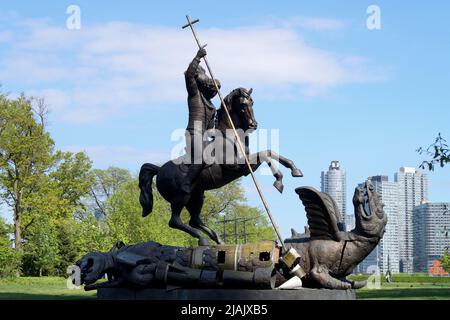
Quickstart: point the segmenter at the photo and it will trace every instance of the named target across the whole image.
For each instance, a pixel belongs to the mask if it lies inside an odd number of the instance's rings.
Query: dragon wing
[[[305,207],[311,238],[311,240],[319,240],[317,239],[338,241],[344,238],[343,227],[341,223],[341,218],[339,210],[335,202],[332,197],[311,187],[300,187],[295,189],[295,192],[299,195],[300,199]]]

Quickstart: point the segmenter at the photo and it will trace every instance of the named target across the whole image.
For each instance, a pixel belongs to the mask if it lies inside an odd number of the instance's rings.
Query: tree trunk
[[[14,230],[15,240],[15,249],[16,251],[21,253],[22,251],[22,245],[21,226],[21,214],[19,201],[16,201],[15,205],[14,206],[14,224],[15,232]]]

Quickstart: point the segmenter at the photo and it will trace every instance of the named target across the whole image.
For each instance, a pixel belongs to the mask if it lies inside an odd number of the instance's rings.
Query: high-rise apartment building
[[[399,243],[400,272],[406,272],[410,273],[414,271],[413,264],[413,242],[414,238],[413,221],[413,211],[414,207],[418,206],[427,201],[428,195],[428,184],[427,175],[420,170],[409,167],[402,167],[395,175],[395,180],[398,184],[399,190],[399,202],[398,233]]]
[[[414,272],[427,272],[432,263],[433,260],[439,259],[446,250],[450,250],[450,203],[425,203],[418,206],[413,209],[413,244],[414,242],[413,251]]]
[[[385,230],[385,233],[378,246],[378,260],[380,271],[385,274],[389,269],[391,273],[399,273],[399,241],[398,234],[399,226],[398,222],[399,214],[399,187],[397,182],[389,182],[388,176],[373,176],[368,178],[374,186],[376,191],[380,196],[381,200],[384,205],[384,211],[387,216],[387,222]]]
[[[332,161],[327,172],[322,171],[321,176],[321,191],[329,194],[335,201],[340,211],[341,216],[343,221],[341,221],[345,226],[346,208],[346,175],[345,171],[341,169],[339,161]]]

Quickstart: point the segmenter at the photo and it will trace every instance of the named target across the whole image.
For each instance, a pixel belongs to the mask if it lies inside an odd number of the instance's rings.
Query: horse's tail
[[[159,173],[160,167],[149,163],[147,163],[141,166],[139,177],[139,187],[141,191],[139,200],[142,207],[142,216],[145,217],[152,212],[153,206],[153,196],[152,185],[153,177]]]

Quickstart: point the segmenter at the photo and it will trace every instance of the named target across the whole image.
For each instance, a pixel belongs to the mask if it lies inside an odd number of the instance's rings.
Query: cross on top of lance
[[[188,22],[187,24],[182,26],[182,29],[184,29],[190,26],[191,28],[192,26],[192,25],[200,21],[198,20],[200,19],[195,19],[194,21],[190,21],[190,20],[189,16],[186,16]]]

